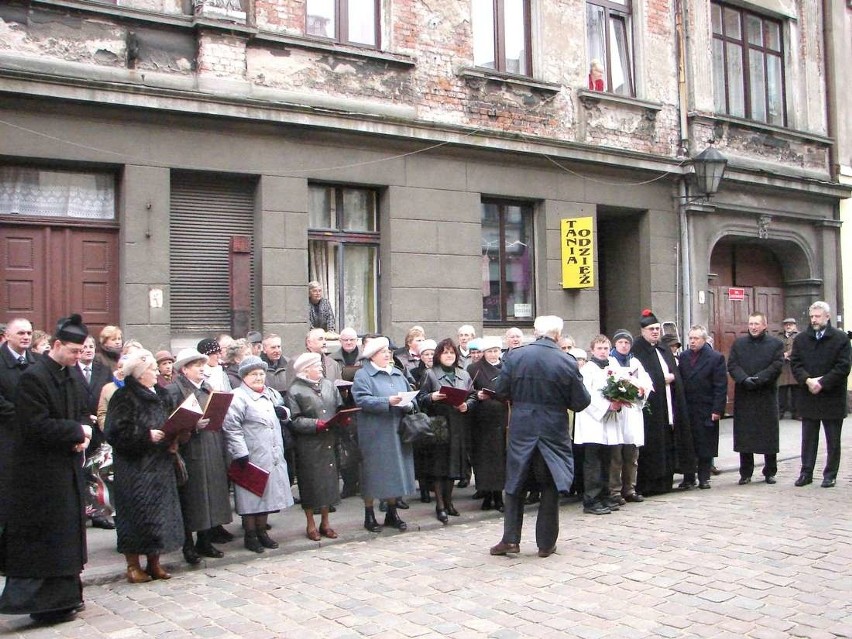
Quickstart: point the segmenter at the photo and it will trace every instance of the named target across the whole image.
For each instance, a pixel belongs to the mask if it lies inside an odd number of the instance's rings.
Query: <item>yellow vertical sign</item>
[[[564,289],[575,288],[587,288],[594,287],[594,257],[595,245],[593,217],[583,217],[579,218],[561,219],[562,285]]]

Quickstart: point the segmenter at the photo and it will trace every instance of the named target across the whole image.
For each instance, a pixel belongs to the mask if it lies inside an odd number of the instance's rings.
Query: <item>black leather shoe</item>
[[[91,520],[92,528],[97,528],[109,530],[115,529],[115,525],[110,519],[103,517],[92,517]]]
[[[469,479],[462,479],[457,482],[456,486],[459,488],[465,488],[469,486]]]
[[[610,508],[603,505],[599,503],[593,503],[589,505],[583,507],[583,512],[587,514],[602,515],[609,514],[612,512]]]
[[[445,506],[445,509],[448,515],[455,517],[461,516],[460,515],[460,514],[455,508],[452,502],[448,502]]]
[[[490,548],[490,555],[495,556],[504,556],[508,554],[517,554],[520,552],[519,548],[519,544],[512,544],[501,541],[501,542],[494,546]]]
[[[766,476],[764,481],[768,484],[776,484],[777,482],[775,476]]]
[[[264,546],[261,542],[256,531],[246,532],[244,538],[244,547],[249,550],[256,553],[261,553],[265,552]]]
[[[797,487],[801,487],[812,483],[812,477],[805,474],[801,474],[793,484]]]
[[[710,489],[711,487],[710,483],[708,482],[700,482],[698,487],[700,488],[698,489]]]
[[[821,487],[826,488],[835,487],[836,483],[835,479],[824,478],[821,484]]]
[[[380,500],[379,505],[379,511],[382,512],[387,512],[387,501],[385,500]]]
[[[683,490],[689,490],[695,486],[695,483],[692,481],[688,481],[684,480],[678,485],[678,489]]]
[[[223,526],[219,525],[219,526],[213,528],[210,533],[210,541],[214,543],[228,543],[234,541],[234,535],[227,531]]]
[[[191,565],[196,565],[201,562],[201,558],[195,548],[193,544],[184,544],[182,551],[186,562]]]
[[[524,502],[525,505],[530,505],[538,503],[540,500],[540,492],[535,491],[531,491],[527,497]]]
[[[430,491],[427,489],[421,489],[420,492],[420,499],[421,503],[431,503],[431,498]]]
[[[374,533],[378,533],[382,531],[382,525],[378,523],[375,517],[374,513],[371,508],[369,511],[365,513],[364,528],[370,532]]]
[[[216,548],[209,542],[203,542],[199,543],[196,543],[195,549],[200,555],[211,558],[220,558],[224,556],[224,553]]]
[[[409,504],[406,502],[401,498],[397,498],[396,503],[396,505],[397,509],[401,509],[406,510],[410,508]]]
[[[267,532],[265,530],[257,532],[257,538],[258,540],[264,548],[272,549],[276,549],[280,546],[277,542],[270,538]]]
[[[548,549],[538,549],[538,557],[542,558],[546,558],[553,554],[557,550],[555,545]]]
[[[712,475],[716,476],[720,475],[722,471],[717,468],[718,467],[712,466],[710,471]]]
[[[76,609],[72,608],[67,610],[38,613],[31,613],[29,618],[38,623],[48,625],[69,622],[75,619],[77,614]]]
[[[403,532],[407,530],[407,523],[400,518],[394,510],[393,514],[389,513],[385,515],[384,526],[395,527],[398,531]]]
[[[443,524],[447,524],[449,519],[446,510],[441,509],[436,507],[436,516],[437,520]]]
[[[739,486],[740,485],[745,485],[751,483],[752,479],[751,477],[741,477],[738,481]]]
[[[625,497],[626,502],[639,503],[644,502],[645,498],[641,494],[637,493],[631,493]]]

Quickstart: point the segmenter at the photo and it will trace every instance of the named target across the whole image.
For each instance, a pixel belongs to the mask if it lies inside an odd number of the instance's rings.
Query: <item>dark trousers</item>
[[[706,458],[698,457],[698,481],[701,483],[705,483],[709,482],[713,461],[713,457]],[[752,463],[752,471],[753,469],[753,461]]]
[[[589,506],[597,502],[601,502],[603,498],[608,495],[609,462],[610,458],[608,445],[594,443],[583,443],[584,453],[583,469],[584,483],[583,502],[585,506]],[[603,462],[606,457],[606,464]]]
[[[785,412],[789,412],[794,418],[798,416],[797,405],[797,385],[782,385],[778,387],[778,395],[779,417],[784,415]]]
[[[802,435],[801,458],[802,462],[801,473],[812,478],[815,467],[819,441],[820,423],[824,426],[827,451],[827,459],[823,474],[824,479],[836,479],[840,461],[841,449],[841,432],[843,419],[832,420],[802,419]]]
[[[541,495],[536,526],[536,543],[539,549],[547,550],[555,546],[559,530],[559,495],[552,476],[540,452],[536,450],[527,472],[532,474],[541,489]],[[523,523],[525,495],[523,491],[517,494],[506,493],[504,500],[504,525],[503,542],[509,544],[520,544]]]
[[[740,477],[751,477],[754,470],[754,453],[740,453]],[[764,477],[775,476],[777,473],[777,454],[764,454],[764,467],[762,473]]]

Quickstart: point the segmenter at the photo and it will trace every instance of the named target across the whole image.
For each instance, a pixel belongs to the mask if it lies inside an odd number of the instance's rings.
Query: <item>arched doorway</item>
[[[727,357],[736,338],[747,333],[748,316],[755,312],[766,313],[770,334],[778,334],[782,329],[782,319],[791,315],[803,321],[804,317],[798,318],[798,301],[791,305],[788,294],[808,277],[807,259],[800,247],[791,241],[772,241],[726,235],[713,246],[708,274],[708,289],[711,307],[709,331],[713,337],[714,347]],[[729,380],[727,413],[731,414],[733,398],[733,382]],[[798,297],[798,291],[794,291],[794,297]]]

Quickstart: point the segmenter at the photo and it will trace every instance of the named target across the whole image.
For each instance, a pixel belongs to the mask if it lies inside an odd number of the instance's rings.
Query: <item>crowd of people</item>
[[[0,562],[7,578],[0,611],[50,622],[69,619],[83,607],[80,573],[86,560],[85,525],[116,529],[117,550],[125,556],[128,582],[139,583],[172,577],[160,563],[160,555],[180,549],[189,564],[224,556],[220,546],[235,538],[224,526],[240,516],[245,548],[258,553],[279,547],[269,533],[268,515],[299,503],[304,513],[307,539],[337,538],[331,518],[341,498],[361,495],[366,530],[407,529],[402,514],[411,495],[435,506],[435,519],[445,524],[460,515],[453,501],[454,488],[473,481],[483,509],[504,512],[504,536],[491,555],[518,553],[525,504],[539,502],[536,540],[541,558],[556,551],[559,495],[577,495],[585,514],[601,515],[675,489],[710,488],[729,376],[734,380],[734,450],[740,453],[740,485],[752,481],[755,454],[764,454],[763,479],[776,483],[780,379],[787,369],[795,383],[781,405],[803,419],[802,467],[796,487],[813,481],[820,424],[825,428],[828,453],[821,486],[835,486],[850,364],[850,338],[830,325],[828,304],[817,302],[809,309],[809,328],[785,340],[769,334],[763,313],[749,316],[748,333],[734,342],[728,360],[713,348],[706,327],[691,326],[684,351],[663,341],[662,324],[650,309],[640,313],[638,335],[624,329],[592,338],[587,351],[579,349],[556,316],[538,317],[529,340],[518,327],[501,336],[476,337],[474,326],[460,326],[455,336],[430,340],[421,326],[413,326],[398,349],[382,334],[361,335],[351,326],[334,335],[340,349],[328,353],[329,325],[308,330],[303,354],[285,358],[280,335],[250,331],[244,339],[223,335],[202,339],[195,348],[153,353],[135,340],[124,340],[120,327],[106,326],[95,339],[77,314],[60,320],[44,354],[32,352],[34,330],[25,318],[8,322],[0,350],[0,397],[3,433],[0,515],[3,531]],[[410,444],[399,436],[402,421],[416,412],[427,415],[430,435]],[[230,398],[221,419],[203,409],[224,393]],[[330,317],[312,285],[313,317],[328,324]],[[183,425],[173,416],[198,408]]]

